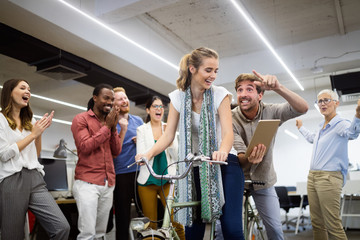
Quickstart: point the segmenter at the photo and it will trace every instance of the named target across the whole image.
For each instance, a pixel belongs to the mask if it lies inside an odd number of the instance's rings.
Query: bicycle
[[[171,215],[172,209],[176,208],[180,208],[200,206],[201,202],[200,201],[180,202],[175,202],[173,197],[174,193],[175,185],[176,180],[182,179],[186,177],[190,171],[193,166],[205,162],[217,164],[222,164],[227,165],[227,162],[222,162],[210,160],[210,158],[202,155],[196,156],[190,152],[183,161],[189,163],[185,171],[185,172],[180,175],[159,175],[154,172],[152,168],[148,163],[148,159],[142,158],[134,163],[144,163],[147,167],[150,173],[154,178],[167,180],[170,184],[170,188],[168,196],[166,198],[166,206],[165,208],[162,226],[161,228],[156,230],[148,228],[150,223],[150,219],[146,217],[137,218],[133,218],[130,223],[131,229],[137,231],[137,239],[157,239],[162,240],[171,239],[180,240],[176,232],[171,223]],[[211,232],[210,236],[211,240],[215,239],[214,238],[215,226],[215,222],[213,222],[211,228]]]
[[[245,183],[249,183],[250,190],[249,188],[244,190],[244,197],[245,195],[244,204],[244,232],[245,240],[267,240],[267,238],[266,231],[261,218],[259,214],[256,209],[252,205],[250,201],[251,194],[250,189],[251,189],[253,188],[253,185],[264,185],[265,183],[260,181],[250,180],[245,180]]]

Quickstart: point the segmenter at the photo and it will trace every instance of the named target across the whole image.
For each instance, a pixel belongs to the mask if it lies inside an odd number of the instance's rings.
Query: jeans
[[[220,217],[223,234],[225,240],[240,239],[244,239],[242,223],[242,207],[244,187],[244,174],[236,156],[232,154],[229,154],[228,159],[228,165],[222,165],[221,169],[225,200],[225,204],[223,207],[223,215]],[[186,240],[193,240],[203,239],[206,224],[202,222],[200,208],[196,208],[196,213],[197,217],[192,226],[185,228]],[[199,177],[199,169],[194,167],[194,174],[195,184],[198,200],[200,200],[201,195]]]
[[[257,209],[262,219],[265,226],[267,235],[269,240],[275,239],[278,240],[283,240],[284,238],[280,216],[280,206],[278,197],[275,190],[274,186],[271,187],[254,191],[254,190],[250,192],[254,200]]]

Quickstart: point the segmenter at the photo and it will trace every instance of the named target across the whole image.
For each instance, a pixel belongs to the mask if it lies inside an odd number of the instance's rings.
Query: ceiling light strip
[[[242,5],[238,1],[234,0],[230,0],[233,4],[235,7],[245,19],[247,22],[252,28],[255,31],[258,36],[264,43],[287,72],[299,87],[303,92],[305,90],[298,80],[284,62],[274,49],[266,38],[257,26],[255,22],[251,18]]]
[[[63,105],[78,109],[85,111],[87,111],[87,108],[82,106],[77,105],[62,101],[46,97],[35,94],[31,94],[31,97],[33,97],[48,101]]]
[[[72,122],[58,119],[54,118],[51,120],[54,122],[63,124],[68,125],[72,125]],[[33,115],[33,117],[37,119],[40,119],[44,116],[37,115]]]
[[[97,19],[91,16],[77,8],[63,0],[57,0],[60,2],[84,16],[86,17],[97,24],[108,30],[116,35],[132,44],[144,51],[163,62],[177,70],[179,69],[179,67],[162,57],[148,49],[136,42],[125,36],[108,26]]]
[[[286,129],[283,131],[288,135],[297,140],[298,138],[299,137],[290,131]]]
[[[78,109],[85,111],[87,111],[87,108],[82,106],[77,105],[62,101],[46,97],[35,94],[31,94],[31,97],[33,97],[48,101],[53,102],[58,104],[67,106]],[[1,84],[0,86],[1,90],[3,87]]]

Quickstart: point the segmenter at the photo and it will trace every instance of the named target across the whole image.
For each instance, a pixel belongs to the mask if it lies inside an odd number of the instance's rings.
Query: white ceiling
[[[233,91],[234,80],[238,74],[255,69],[264,74],[276,74],[282,84],[304,96],[309,102],[314,100],[315,93],[323,88],[330,88],[329,75],[360,70],[360,0],[242,0],[241,2],[276,50],[304,87],[305,91],[300,91],[280,65],[234,8],[229,0],[79,0],[68,0],[70,4],[105,23],[111,28],[164,58],[176,66],[183,55],[198,46],[207,46],[218,51],[220,58],[220,72],[215,84],[221,85]],[[66,51],[93,62],[107,69],[166,95],[175,89],[177,70],[147,53],[115,34],[109,31],[58,1],[38,0],[1,0],[0,5],[0,21],[7,25]],[[9,78],[20,77],[26,79],[30,82],[33,93],[85,106],[92,93],[93,88],[73,80],[61,81],[50,79],[36,73],[36,68],[5,56],[0,55],[0,85]],[[33,98],[31,103],[35,113],[41,114],[55,108],[57,118],[69,121],[82,110],[73,109]],[[315,64],[323,68],[323,73],[314,74],[311,70]],[[144,111],[133,106],[132,113],[144,115]],[[268,92],[268,100],[279,101],[277,97]]]

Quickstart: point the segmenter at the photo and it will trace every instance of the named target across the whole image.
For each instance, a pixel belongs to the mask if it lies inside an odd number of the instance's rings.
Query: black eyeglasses
[[[330,103],[332,101],[336,101],[336,100],[325,98],[323,99],[322,99],[315,101],[316,104],[321,105],[324,103],[326,105]]]
[[[165,107],[162,105],[152,105],[153,108],[158,109],[162,109]]]

